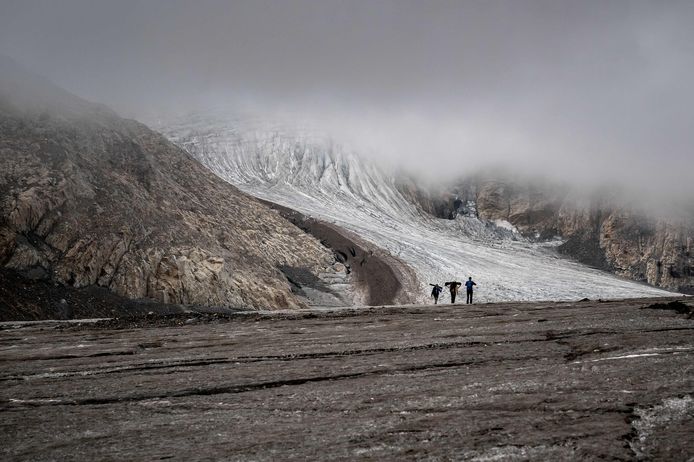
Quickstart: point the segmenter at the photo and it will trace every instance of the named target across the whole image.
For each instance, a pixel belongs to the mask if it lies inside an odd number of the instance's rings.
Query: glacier
[[[219,176],[250,195],[294,209],[306,215],[330,222],[356,233],[399,258],[414,269],[419,279],[419,287],[407,288],[413,300],[424,303],[429,301],[429,284],[454,280],[463,281],[470,277],[476,282],[475,303],[485,302],[598,299],[668,296],[672,293],[640,283],[623,279],[565,258],[556,251],[556,243],[531,242],[519,235],[509,223],[487,222],[474,217],[459,216],[452,220],[436,218],[422,211],[402,195],[396,187],[394,173],[339,143],[323,132],[282,122],[273,122],[261,117],[210,111],[188,115],[157,124],[156,128]]]

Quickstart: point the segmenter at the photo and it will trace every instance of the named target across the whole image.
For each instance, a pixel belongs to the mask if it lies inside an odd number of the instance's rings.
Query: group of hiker
[[[448,287],[450,291],[451,303],[455,303],[455,300],[459,289],[463,284],[463,283],[455,281],[451,281],[449,282],[445,282],[444,286]],[[467,297],[466,302],[468,304],[473,304],[473,287],[477,285],[472,279],[472,277],[469,277],[468,281],[465,282],[466,292]],[[434,287],[433,288],[431,294],[434,299],[434,303],[437,304],[440,295],[444,288],[437,284],[428,284]]]

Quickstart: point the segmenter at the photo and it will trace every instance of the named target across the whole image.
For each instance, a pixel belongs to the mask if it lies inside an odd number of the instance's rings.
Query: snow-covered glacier
[[[189,115],[157,126],[160,131],[221,177],[251,195],[289,207],[311,216],[334,223],[356,233],[396,256],[415,269],[421,286],[409,288],[414,298],[424,303],[429,297],[429,284],[474,277],[476,284],[476,302],[552,300],[573,300],[587,298],[620,298],[673,295],[666,291],[617,277],[564,258],[552,246],[529,242],[504,224],[485,222],[473,217],[458,217],[453,220],[439,219],[423,212],[403,196],[395,185],[395,177],[379,166],[337,143],[323,133],[247,116],[211,113]]]

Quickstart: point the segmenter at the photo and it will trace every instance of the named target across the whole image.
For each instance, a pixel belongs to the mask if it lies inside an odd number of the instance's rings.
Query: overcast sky
[[[0,0],[0,51],[82,97],[109,104],[124,115],[146,117],[153,114],[223,105],[310,118],[371,154],[442,175],[494,163],[581,180],[618,178],[652,191],[694,194],[694,1],[461,1],[292,1],[142,1]]]

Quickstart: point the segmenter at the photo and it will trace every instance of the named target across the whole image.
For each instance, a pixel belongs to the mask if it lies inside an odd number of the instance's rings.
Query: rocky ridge
[[[292,292],[290,284],[280,268],[297,268],[315,275],[344,274],[344,267],[336,264],[333,253],[275,212],[214,175],[178,147],[136,121],[123,119],[103,106],[91,104],[22,71],[5,60],[0,60],[0,199],[0,266],[26,276],[72,287],[101,286],[128,298],[148,298],[167,303],[274,308],[297,308],[307,302]]]

